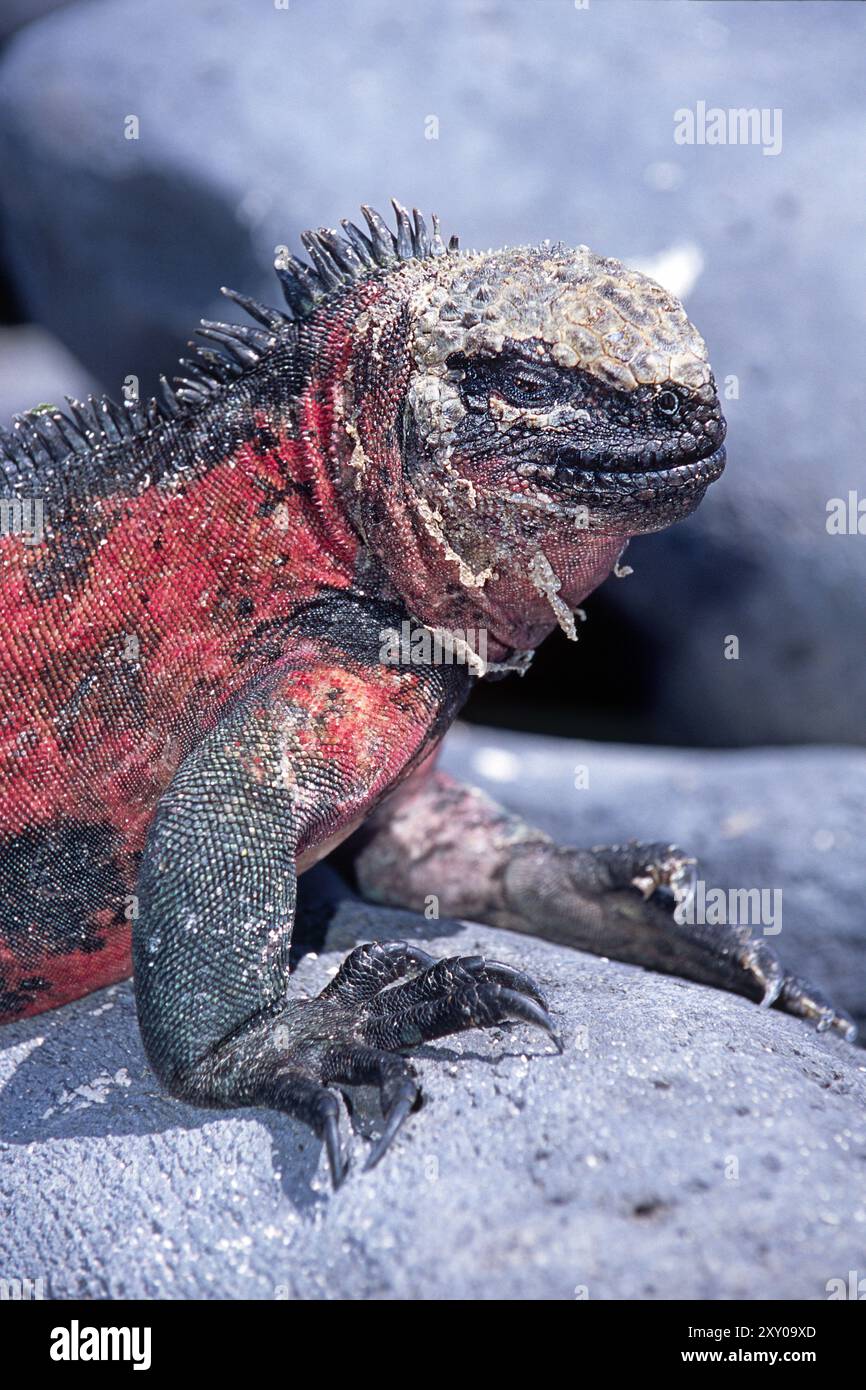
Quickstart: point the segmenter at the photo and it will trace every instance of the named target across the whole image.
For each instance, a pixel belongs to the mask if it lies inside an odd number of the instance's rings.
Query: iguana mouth
[[[589,451],[563,450],[558,453],[555,467],[541,470],[546,479],[571,491],[595,493],[608,490],[615,496],[674,490],[698,485],[705,486],[716,480],[725,469],[726,447],[720,444],[715,450],[702,456],[696,455],[673,464],[658,461],[653,453],[622,458],[614,458],[600,454],[594,457]]]

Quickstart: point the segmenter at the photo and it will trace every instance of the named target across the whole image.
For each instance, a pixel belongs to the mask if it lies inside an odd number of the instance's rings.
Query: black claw
[[[351,1165],[341,1145],[338,1098],[329,1086],[376,1085],[384,1118],[382,1133],[372,1146],[364,1170],[377,1166],[422,1096],[411,1063],[400,1054],[405,1048],[475,1028],[522,1022],[544,1030],[561,1053],[563,1048],[540,992],[528,975],[506,964],[476,956],[437,959],[418,946],[392,941],[359,946],[347,956],[335,977],[315,999],[290,1005],[302,1015],[310,1008],[310,1031],[297,1022],[293,1026],[294,1042],[263,1079],[254,1094],[246,1093],[247,1104],[259,1100],[309,1123],[324,1143],[333,1189],[339,1189]]]
[[[470,957],[461,959],[461,964],[471,973],[479,976],[488,982],[498,984],[527,996],[535,1001],[545,1010],[548,1006],[547,1000],[530,976],[504,963],[480,957]]]
[[[492,985],[523,994],[546,1010],[547,1001],[529,976],[501,962],[488,960],[481,956],[440,958],[436,960],[425,953],[415,951],[413,957],[423,968],[421,972],[395,988],[378,990],[373,1010],[380,1015],[393,1015],[413,1006],[444,999],[469,984],[477,986]]]
[[[554,1043],[560,1055],[564,1049],[561,1039],[555,1030],[552,1020],[546,1010],[529,997],[510,989],[501,987],[500,997],[508,1012],[518,1020],[528,1023],[545,1031]]]
[[[373,1148],[364,1166],[364,1171],[368,1171],[377,1165],[393,1141],[398,1131],[415,1107],[417,1100],[417,1089],[413,1088],[412,1093],[404,1092],[394,1103],[387,1114],[383,1131]]]
[[[340,1140],[339,1125],[336,1113],[331,1112],[326,1115],[323,1122],[323,1130],[333,1188],[337,1190],[341,1185],[348,1171],[348,1160],[343,1156]]]
[[[527,1022],[546,1031],[561,1052],[562,1048],[547,1011],[532,999],[516,991],[471,975],[463,969],[459,960],[440,962],[434,969],[401,986],[378,997],[363,1027],[364,1040],[376,1048],[394,1051],[479,1027],[485,1028],[513,1021]],[[384,999],[389,1007],[381,1007]]]
[[[426,969],[435,964],[437,958],[420,948],[403,942],[396,941],[379,943],[383,951],[396,958],[409,958],[422,969]]]

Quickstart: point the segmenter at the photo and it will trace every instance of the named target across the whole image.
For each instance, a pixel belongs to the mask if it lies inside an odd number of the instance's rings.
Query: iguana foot
[[[832,1031],[852,1043],[856,1041],[859,1028],[846,1012],[835,1008],[829,1003],[821,991],[800,977],[784,973],[778,997],[774,1002],[775,1007],[814,1023],[818,1032]]]
[[[818,1032],[833,1031],[849,1041],[855,1041],[858,1027],[847,1014],[832,1007],[820,991],[808,982],[785,971],[776,954],[766,943],[753,940],[749,927],[712,925],[709,929],[712,934],[710,944],[719,953],[731,953],[735,964],[753,984],[753,998],[760,991],[759,1006],[776,1008],[815,1023]],[[678,924],[688,925],[688,912],[694,898],[697,879],[696,860],[687,857],[674,845],[627,846],[627,852],[634,848],[646,861],[632,883],[647,898],[659,888],[669,889],[675,905],[673,915]]]
[[[472,1028],[522,1021],[543,1029],[562,1050],[541,993],[529,977],[507,965],[477,956],[438,959],[402,941],[359,946],[349,954],[332,981],[312,1000],[294,1002],[271,1023],[271,1038],[277,1049],[262,1091],[257,1089],[255,1104],[261,1100],[306,1121],[325,1142],[333,1184],[337,1188],[348,1171],[339,1136],[339,1102],[329,1086],[375,1085],[379,1091],[385,1125],[366,1162],[368,1170],[381,1159],[408,1115],[420,1104],[421,1094],[412,1065],[398,1051]]]
[[[694,861],[673,845],[637,843],[578,851],[546,843],[528,844],[516,852],[504,875],[504,899],[517,920],[502,922],[524,931],[535,929],[539,934],[600,954],[745,995],[765,1007],[773,1007],[815,1023],[819,1032],[831,1031],[853,1043],[858,1029],[847,1014],[830,1006],[819,990],[784,970],[773,950],[765,942],[753,939],[749,926],[698,922],[691,908],[697,875]]]

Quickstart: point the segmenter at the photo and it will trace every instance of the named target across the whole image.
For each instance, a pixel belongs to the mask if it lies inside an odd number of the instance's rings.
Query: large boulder
[[[15,31],[39,18],[60,7],[67,0],[5,0],[0,19],[0,42],[6,41]]]
[[[215,291],[224,282],[267,299],[276,293],[270,266],[275,243],[297,242],[298,230],[354,215],[361,200],[384,204],[391,193],[439,211],[467,245],[560,238],[643,263],[667,252],[658,274],[694,285],[686,304],[710,343],[730,419],[730,470],[692,521],[633,547],[636,578],[607,588],[601,602],[624,647],[639,629],[653,640],[647,667],[631,671],[632,694],[657,738],[706,744],[866,740],[866,606],[862,603],[866,557],[863,536],[827,534],[827,503],[863,489],[861,304],[866,287],[861,191],[852,177],[861,142],[861,63],[866,11],[841,2],[790,6],[551,4],[321,0],[314,4],[238,4],[236,0],[99,0],[61,10],[20,33],[1,64],[0,140],[4,169],[0,202],[6,257],[22,300],[113,390],[131,372],[146,391],[173,362],[198,317],[228,312]],[[676,144],[675,113],[702,101],[781,111],[781,146]],[[739,660],[726,659],[725,638],[739,638]],[[579,665],[575,680],[592,689],[593,672]]]
[[[39,403],[65,404],[65,394],[84,400],[87,393],[98,389],[94,380],[52,334],[33,323],[0,327],[0,425],[6,427],[15,414],[26,411]]]
[[[866,1071],[863,1051],[741,999],[505,932],[367,907],[348,898],[337,909],[324,952],[303,957],[292,982],[298,994],[321,989],[348,947],[370,937],[407,937],[440,954],[485,953],[528,969],[547,992],[566,1045],[557,1057],[542,1035],[517,1028],[471,1033],[421,1049],[417,1061],[426,1099],[377,1170],[361,1172],[376,1105],[363,1093],[344,1123],[354,1164],[343,1189],[331,1195],[320,1145],[301,1124],[264,1110],[220,1114],[181,1105],[162,1094],[143,1057],[128,983],[0,1032],[0,1273],[43,1280],[46,1297],[462,1299],[827,1298],[829,1282],[861,1269],[866,1200]],[[628,765],[622,751],[457,731],[449,760],[571,840],[604,839],[625,829],[655,837],[664,827],[700,849],[720,874],[733,865],[807,895],[801,918],[793,900],[781,939],[785,954],[837,992],[863,990],[862,949],[853,938],[855,842],[827,838],[849,824],[836,802],[861,815],[866,795],[866,756],[841,798],[836,754],[728,755],[722,778],[718,757],[645,752]],[[576,765],[590,767],[590,789],[569,792]]]

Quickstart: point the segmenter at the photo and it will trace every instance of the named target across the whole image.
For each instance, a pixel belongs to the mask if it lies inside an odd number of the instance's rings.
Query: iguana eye
[[[679,395],[672,389],[665,389],[658,394],[655,403],[658,409],[664,414],[670,417],[678,415],[681,405],[681,400]]]
[[[509,404],[539,410],[549,409],[556,401],[566,398],[570,390],[562,372],[554,367],[529,362],[516,355],[491,356],[454,354],[446,360],[448,367],[459,374],[462,395],[469,409],[479,412],[486,411],[491,397],[495,396]]]
[[[492,364],[487,381],[488,390],[513,405],[543,408],[553,405],[558,395],[559,381],[551,377],[544,369],[519,361],[501,361]]]

